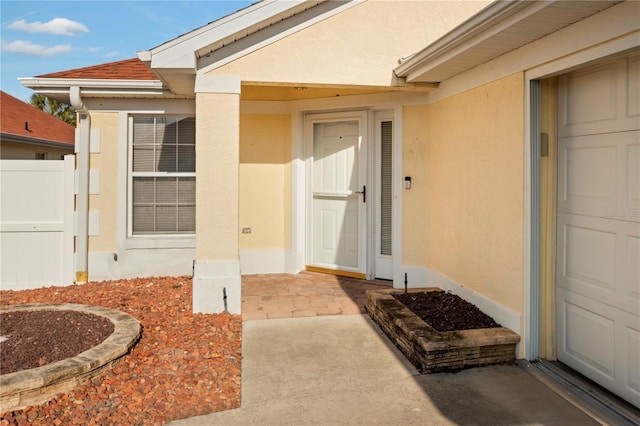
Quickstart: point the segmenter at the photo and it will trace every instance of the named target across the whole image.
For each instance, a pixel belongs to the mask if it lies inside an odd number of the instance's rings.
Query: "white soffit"
[[[398,77],[405,77],[408,83],[438,83],[539,39],[622,2],[622,0],[598,1],[567,1],[561,0],[539,1],[516,0],[518,1],[496,1],[444,36],[403,62],[394,70]]]

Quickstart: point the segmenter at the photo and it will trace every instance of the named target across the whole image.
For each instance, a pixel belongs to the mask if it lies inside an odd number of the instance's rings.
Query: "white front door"
[[[640,55],[636,54],[570,73],[559,77],[558,110],[558,200],[557,223],[556,310],[557,354],[559,360],[640,408],[640,136]]]
[[[362,113],[351,114],[310,116],[307,121],[308,134],[312,135],[311,183],[310,208],[310,240],[307,264],[312,268],[331,271],[340,274],[366,278],[366,204],[367,200],[366,185],[366,146],[365,141],[366,115]]]

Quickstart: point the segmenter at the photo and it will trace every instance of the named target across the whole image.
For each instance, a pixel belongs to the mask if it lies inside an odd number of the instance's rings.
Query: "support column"
[[[196,255],[193,282],[193,312],[216,313],[227,311],[238,315],[241,311],[241,281],[239,257],[239,132],[240,78],[235,76],[197,75],[195,84],[196,100]]]

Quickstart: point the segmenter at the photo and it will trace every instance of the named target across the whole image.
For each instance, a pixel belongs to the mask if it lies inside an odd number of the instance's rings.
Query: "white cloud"
[[[48,57],[66,53],[71,51],[72,47],[70,44],[50,46],[45,46],[34,44],[28,41],[17,40],[12,42],[6,43],[3,40],[1,47],[2,52],[17,53],[34,56]]]
[[[119,55],[119,52],[109,52],[102,55],[106,58],[111,58]]]
[[[8,25],[7,28],[16,30],[25,31],[33,33],[45,33],[50,34],[72,36],[84,33],[89,32],[88,28],[84,25],[78,22],[63,18],[55,18],[46,23],[38,22],[28,22],[24,19],[17,20]]]

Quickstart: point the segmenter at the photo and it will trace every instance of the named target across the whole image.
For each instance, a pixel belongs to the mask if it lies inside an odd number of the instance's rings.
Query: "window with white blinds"
[[[156,234],[193,234],[195,230],[195,117],[144,116],[132,117],[131,172],[130,176],[131,200],[131,227],[133,235]]]
[[[380,155],[381,161],[381,167],[380,222],[380,254],[392,256],[392,204],[393,198],[392,187],[393,179],[392,174],[393,156],[392,158],[393,151],[392,136],[393,132],[392,125],[392,121],[384,121],[380,123],[381,127],[381,151]]]

